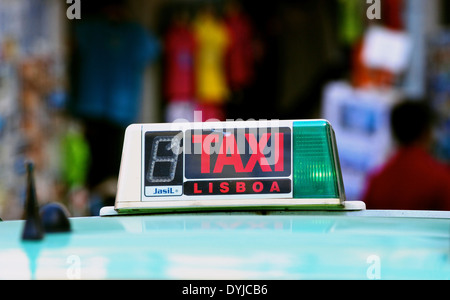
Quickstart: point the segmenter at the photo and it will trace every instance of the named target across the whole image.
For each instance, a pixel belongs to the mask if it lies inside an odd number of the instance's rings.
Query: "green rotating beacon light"
[[[197,122],[189,123],[133,124],[126,129],[115,206],[102,208],[101,215],[202,210],[298,210],[315,209],[338,210],[345,209],[356,210],[365,209],[364,203],[357,201],[345,201],[345,194],[334,132],[329,122],[325,120],[264,120],[258,121]]]
[[[332,199],[339,199],[339,205],[345,201],[345,195],[337,148],[334,131],[328,121],[320,120],[315,121],[293,121],[293,198]]]

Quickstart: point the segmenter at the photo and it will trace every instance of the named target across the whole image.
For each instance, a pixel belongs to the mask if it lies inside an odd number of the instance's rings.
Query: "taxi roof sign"
[[[129,213],[162,212],[179,210],[244,209],[300,209],[316,207],[337,209],[345,207],[345,195],[334,132],[329,122],[325,120],[264,120],[258,121],[195,122],[187,123],[132,124],[126,129],[114,213],[110,209],[102,210],[101,215]]]

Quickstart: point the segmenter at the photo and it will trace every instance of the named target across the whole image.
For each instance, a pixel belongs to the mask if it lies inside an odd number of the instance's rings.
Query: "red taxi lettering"
[[[230,165],[234,166],[235,172],[239,173],[244,172],[244,168],[242,162],[238,149],[234,135],[230,134],[225,136],[224,137],[222,144],[214,169],[213,173],[221,173],[223,170],[223,166]],[[203,152],[202,154],[202,161],[203,159]]]
[[[276,133],[275,138],[275,145],[279,147],[274,148],[279,150],[275,152],[275,166],[274,168],[275,172],[279,172],[284,171],[284,135],[281,133]]]
[[[258,161],[263,172],[271,172],[271,169],[267,160],[263,153],[261,151],[267,144],[270,134],[265,133],[261,138],[259,144],[256,140],[256,137],[252,134],[246,134],[246,137],[251,149],[252,154],[245,168],[245,172],[251,172],[255,166]]]
[[[262,172],[272,172],[271,165],[264,153],[264,150],[267,146],[271,133],[265,133],[261,136],[259,144],[254,134],[247,133],[245,136],[251,150],[250,158],[244,168],[241,156],[239,152],[234,134],[224,135],[222,143],[217,154],[217,159],[213,169],[212,173],[221,173],[224,166],[233,166],[236,173],[252,172],[258,162]],[[219,141],[219,135],[210,133],[211,134],[192,135],[192,143],[201,143],[201,173],[211,173],[211,160],[210,158],[212,145],[213,141],[216,149]],[[274,162],[273,167],[275,172],[280,172],[284,171],[284,134],[279,132],[274,134],[274,147],[272,146],[274,153],[271,153]]]
[[[202,145],[201,150],[201,173],[210,173],[210,157],[211,151],[210,146],[212,142],[217,143],[219,139],[219,136],[214,134],[210,134],[206,135],[193,135],[192,138],[192,142],[195,143],[199,143]],[[209,146],[205,149],[204,145],[208,145]]]

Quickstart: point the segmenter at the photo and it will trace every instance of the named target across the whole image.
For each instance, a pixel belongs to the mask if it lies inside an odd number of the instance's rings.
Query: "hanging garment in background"
[[[188,23],[181,20],[175,22],[169,29],[165,38],[164,49],[165,54],[164,85],[164,93],[166,98],[165,119],[166,122],[172,122],[180,120],[193,121],[195,90],[194,58],[196,45],[193,33]]]
[[[90,155],[90,162],[86,182],[87,187],[92,191],[110,178],[117,178],[119,171],[123,139],[126,126],[137,121],[141,107],[141,98],[143,78],[143,74],[146,64],[155,59],[159,52],[159,42],[139,24],[125,20],[113,21],[106,18],[83,20],[75,23],[74,32],[75,49],[72,65],[72,96],[69,103],[69,109],[72,114],[82,120],[85,130],[85,138],[89,145]],[[105,199],[110,195],[101,195]]]
[[[141,104],[141,93],[144,68],[149,61],[155,59],[159,51],[159,44],[156,39],[137,23],[125,21],[121,22],[114,22],[101,20],[82,21],[76,24],[74,32],[76,48],[74,66],[73,95],[69,107],[75,115],[84,118],[109,121],[124,127],[131,123],[136,122]]]
[[[358,41],[361,37],[364,31],[364,20],[365,16],[364,9],[366,5],[365,1],[357,0],[338,0],[338,30],[340,42],[344,45],[352,45]]]
[[[70,189],[85,186],[88,173],[88,168],[90,160],[90,151],[89,146],[84,136],[80,126],[71,124],[71,126],[61,141],[61,149],[62,153],[61,157],[62,173],[62,177]]]
[[[197,94],[197,100],[202,103],[215,104],[223,104],[227,99],[229,92],[226,79],[225,66],[225,53],[229,43],[229,35],[225,24],[210,14],[201,14],[194,20],[194,33],[197,43],[197,48],[195,61]]]
[[[165,95],[169,102],[173,100],[177,101],[186,99],[193,99],[195,95],[194,66],[195,42],[193,34],[188,25],[174,24],[168,31],[165,40],[164,48],[165,54],[165,81],[164,85],[165,89]]]
[[[403,30],[405,23],[403,19],[403,12],[405,9],[403,0],[384,0],[380,3],[382,3],[382,21],[385,26],[391,29],[396,30]]]
[[[232,90],[240,90],[248,85],[251,81],[253,77],[254,53],[253,49],[252,28],[250,21],[246,15],[242,12],[237,10],[233,10],[226,15],[225,20],[230,36],[230,43],[226,57],[226,64],[228,81]]]

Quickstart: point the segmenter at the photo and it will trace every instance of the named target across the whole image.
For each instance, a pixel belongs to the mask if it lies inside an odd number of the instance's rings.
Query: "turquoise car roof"
[[[46,234],[43,240],[36,242],[20,240],[24,221],[0,221],[0,279],[28,278],[47,279],[275,279],[450,279],[450,218],[438,218],[402,216],[402,212],[396,212],[393,216],[386,213],[381,216],[368,211],[364,214],[358,214],[307,212],[275,213],[223,213],[173,214],[70,218],[72,232]]]

